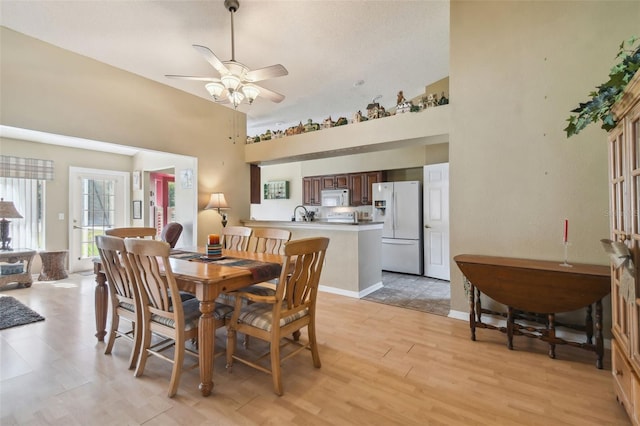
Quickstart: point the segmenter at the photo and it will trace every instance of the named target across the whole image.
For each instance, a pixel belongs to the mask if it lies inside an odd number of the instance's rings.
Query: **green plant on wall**
[[[622,97],[624,89],[640,67],[640,43],[637,36],[621,43],[616,57],[619,61],[611,70],[609,74],[609,81],[597,87],[597,91],[592,92],[588,95],[592,98],[584,103],[580,103],[578,107],[571,111],[578,115],[572,115],[566,120],[570,123],[565,129],[568,138],[577,134],[591,123],[601,121],[601,128],[607,131],[612,130],[616,125],[616,120],[611,111],[612,106]]]

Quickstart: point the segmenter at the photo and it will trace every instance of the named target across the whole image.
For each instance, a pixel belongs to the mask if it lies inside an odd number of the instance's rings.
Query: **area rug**
[[[0,298],[0,330],[26,324],[45,320],[46,319],[14,298],[9,296],[4,296]]]
[[[383,271],[382,275],[382,279],[384,287],[364,297],[363,300],[380,303],[442,316],[448,316],[450,309],[450,282],[420,276],[392,273]]]

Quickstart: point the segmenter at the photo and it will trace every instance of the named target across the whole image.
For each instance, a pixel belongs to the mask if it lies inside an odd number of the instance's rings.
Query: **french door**
[[[104,234],[105,229],[124,226],[129,222],[129,192],[125,189],[129,188],[129,173],[96,169],[70,167],[69,174],[69,198],[70,202],[69,211],[70,218],[69,225],[69,272],[85,271],[93,268],[92,258],[99,256],[95,244],[95,236]]]

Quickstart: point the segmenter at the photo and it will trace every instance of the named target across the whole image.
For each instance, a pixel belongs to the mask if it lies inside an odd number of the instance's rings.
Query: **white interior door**
[[[449,163],[424,166],[423,194],[424,206],[424,266],[424,275],[435,278],[446,280],[450,280],[449,239]]]
[[[69,233],[69,268],[70,272],[89,270],[93,268],[92,258],[99,256],[95,246],[95,235],[103,235],[105,229],[124,226],[129,222],[129,190],[129,173],[94,169],[89,169],[70,167],[69,176],[69,203],[70,228]]]

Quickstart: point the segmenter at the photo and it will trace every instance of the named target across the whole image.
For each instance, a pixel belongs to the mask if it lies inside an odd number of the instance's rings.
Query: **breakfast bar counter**
[[[320,290],[357,298],[361,298],[382,287],[381,262],[381,254],[382,222],[362,221],[358,223],[344,223],[317,221],[277,221],[247,220],[242,223],[249,228],[277,228],[291,231],[291,240],[297,239],[322,236],[330,239],[325,259],[325,264],[320,280]]]

